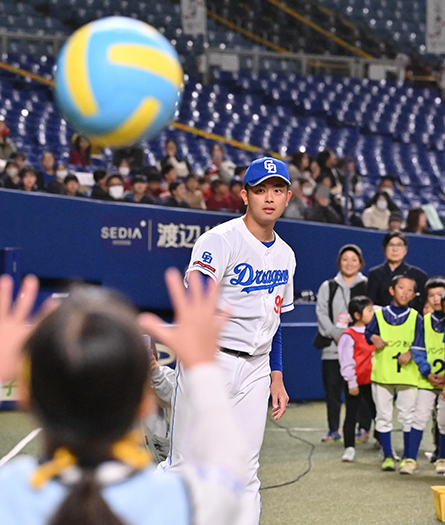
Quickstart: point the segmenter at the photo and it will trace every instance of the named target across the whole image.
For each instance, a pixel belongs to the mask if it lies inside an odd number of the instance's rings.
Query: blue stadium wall
[[[138,307],[169,310],[170,305],[163,278],[164,269],[173,265],[184,271],[188,263],[192,246],[201,233],[217,224],[232,218],[230,214],[176,209],[154,206],[101,202],[84,199],[27,193],[0,189],[0,248],[10,247],[21,248],[21,274],[32,273],[43,279],[71,279],[76,278],[99,283],[123,291]],[[278,234],[294,249],[297,259],[295,290],[312,289],[315,293],[322,281],[335,275],[337,251],[345,243],[356,243],[362,248],[366,262],[365,272],[383,260],[382,233],[360,229],[287,220],[279,220],[276,227]],[[283,315],[283,327],[285,379],[291,399],[322,399],[320,353],[312,347],[311,342],[316,330],[314,305],[298,306],[292,313]],[[445,239],[432,236],[410,236],[407,261],[422,268],[430,275],[445,273]]]

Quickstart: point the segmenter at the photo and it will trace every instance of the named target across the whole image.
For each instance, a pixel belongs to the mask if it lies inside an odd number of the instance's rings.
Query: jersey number
[[[394,356],[392,356],[394,357],[392,358],[397,360],[397,373],[400,373],[401,371],[401,366],[399,362],[398,363],[398,359],[401,354],[401,352],[400,352]]]
[[[445,361],[444,361],[440,359],[436,359],[433,363],[433,367],[435,367],[437,364],[439,367],[434,373],[438,375],[442,373],[445,369]]]
[[[277,314],[281,314],[282,305],[284,298],[277,295],[275,299],[275,305],[274,310]]]

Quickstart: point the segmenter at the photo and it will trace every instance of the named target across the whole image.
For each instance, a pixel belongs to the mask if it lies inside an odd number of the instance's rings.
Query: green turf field
[[[320,524],[365,525],[425,525],[438,523],[435,514],[431,485],[445,484],[445,478],[436,475],[433,467],[424,456],[424,452],[433,449],[430,428],[426,431],[419,455],[420,473],[414,476],[402,476],[398,473],[380,472],[381,454],[372,448],[373,438],[366,444],[357,446],[356,462],[344,465],[340,460],[343,450],[343,443],[321,443],[320,439],[324,435],[326,422],[324,403],[317,403],[289,408],[279,424],[290,428],[312,428],[324,430],[306,431],[292,431],[293,434],[306,440],[315,445],[310,472],[296,483],[285,487],[262,491],[263,507],[261,525],[291,525],[295,524],[314,525]],[[261,457],[260,477],[264,487],[294,479],[307,469],[310,446],[292,438],[284,431],[268,421],[264,444]],[[0,415],[0,458],[6,454],[38,425],[28,415],[3,411]],[[40,435],[23,449],[23,453],[38,454],[42,440]],[[394,441],[397,452],[401,452],[402,432],[394,432]]]
[[[396,472],[380,472],[381,453],[373,450],[373,438],[366,444],[358,445],[355,463],[343,464],[340,459],[343,452],[343,443],[320,443],[321,438],[326,432],[325,403],[313,403],[305,406],[289,408],[279,424],[292,428],[323,428],[323,431],[291,432],[315,444],[311,471],[296,483],[286,487],[262,491],[263,508],[261,525],[321,524],[364,525],[423,525],[439,523],[436,519],[431,485],[445,484],[445,477],[436,475],[433,467],[424,456],[424,451],[432,450],[432,440],[430,429],[426,431],[419,455],[420,463],[420,473],[414,476],[403,476]],[[285,432],[279,430],[269,421],[267,427],[261,460],[260,477],[263,487],[294,479],[307,468],[307,457],[311,447],[293,439]],[[393,441],[399,453],[402,449],[402,432],[395,432]],[[395,422],[395,429],[400,426]]]

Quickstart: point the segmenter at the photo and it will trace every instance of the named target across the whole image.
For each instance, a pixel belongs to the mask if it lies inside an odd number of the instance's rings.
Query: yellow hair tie
[[[36,489],[40,489],[51,479],[61,474],[65,470],[75,465],[76,463],[76,459],[66,448],[60,448],[55,452],[52,460],[38,467],[31,477],[31,486]]]
[[[135,470],[139,470],[145,467],[151,463],[152,457],[150,453],[145,447],[143,443],[143,436],[140,431],[136,431],[129,434],[112,446],[111,453],[112,457]],[[30,482],[32,487],[36,489],[40,489],[51,479],[58,476],[77,463],[77,459],[66,448],[58,448],[54,454],[53,458],[49,461],[38,467],[31,477]]]
[[[143,468],[149,464],[152,460],[152,457],[150,453],[143,444],[141,432],[135,431],[126,436],[121,440],[115,443],[112,448],[112,456],[123,463],[128,465],[134,469],[138,470]]]

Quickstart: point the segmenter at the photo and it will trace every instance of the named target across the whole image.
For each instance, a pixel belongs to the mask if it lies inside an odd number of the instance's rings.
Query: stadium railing
[[[386,78],[387,74],[392,75],[394,80],[404,81],[405,77],[405,66],[400,60],[382,59],[333,55],[328,56],[322,55],[295,53],[285,53],[255,49],[242,49],[232,48],[228,49],[212,48],[205,48],[204,58],[201,68],[205,84],[210,81],[212,67],[235,71],[242,69],[250,69],[254,74],[262,70],[278,70],[282,72],[297,72],[303,75],[311,74],[348,76],[359,79],[368,78],[379,80]]]

